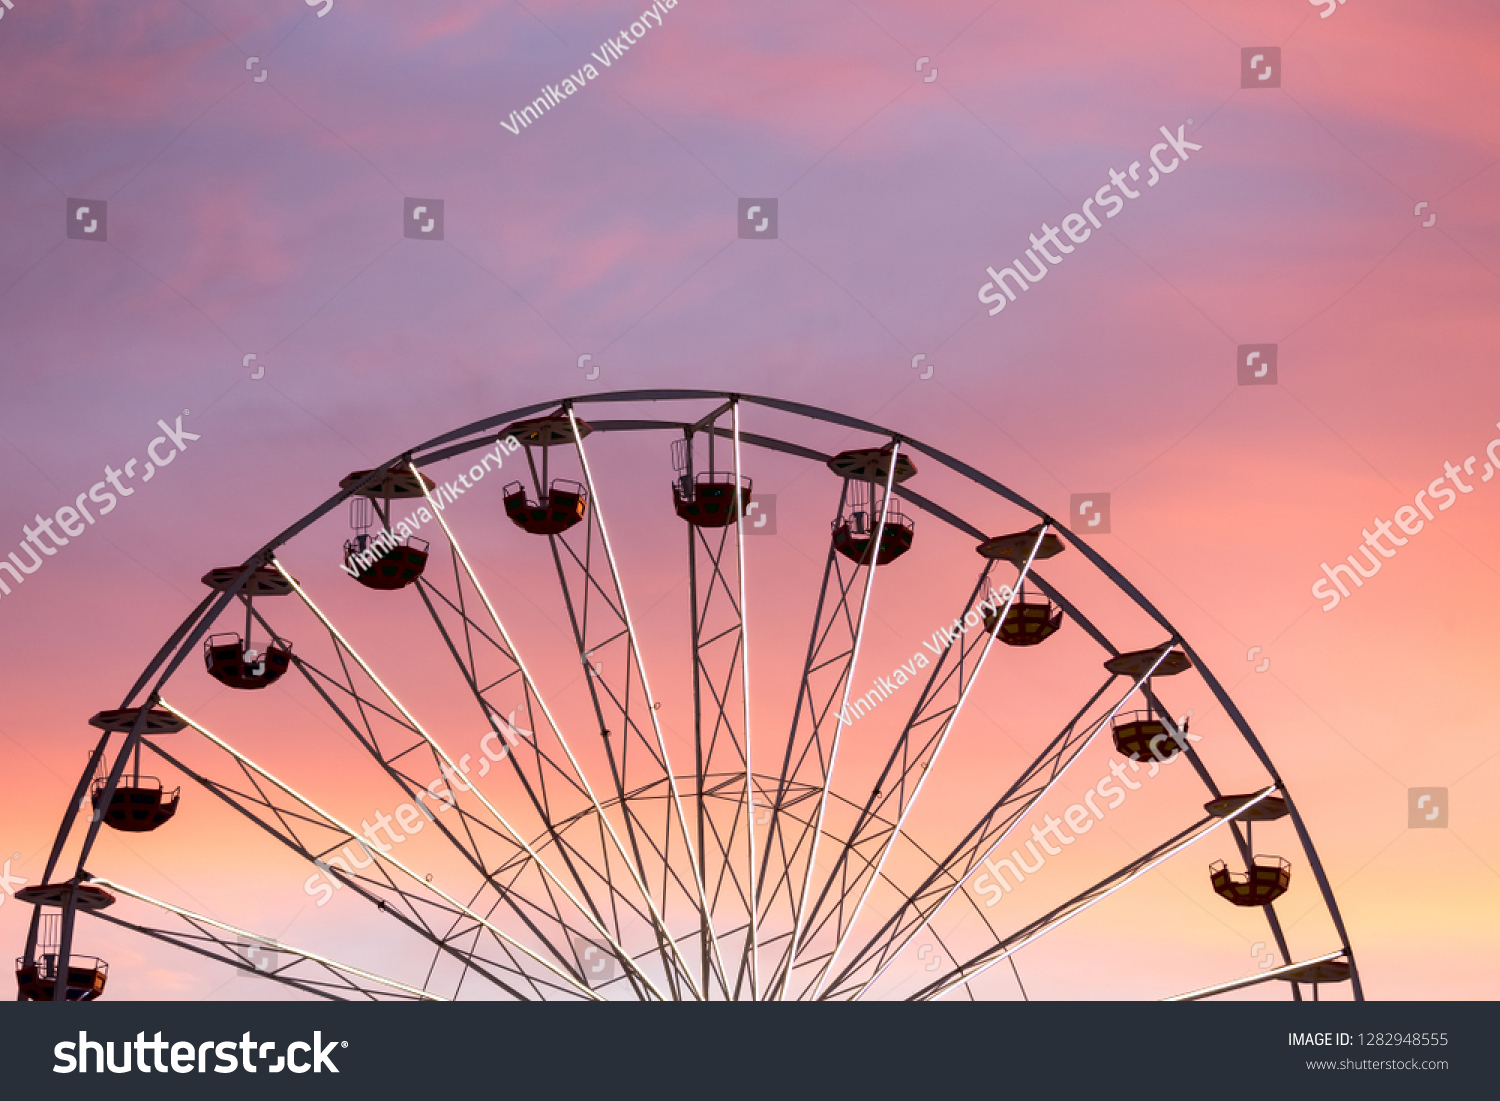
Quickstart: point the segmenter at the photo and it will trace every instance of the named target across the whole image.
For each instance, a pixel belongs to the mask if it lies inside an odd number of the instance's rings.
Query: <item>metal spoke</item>
[[[843,689],[842,699],[819,798],[817,813],[799,899],[794,916],[794,926],[777,988],[777,1000],[784,1000],[794,967],[804,922],[805,914],[827,807],[828,794],[847,717],[847,713],[874,584],[888,518],[892,487],[895,483],[900,453],[900,441],[891,441],[889,464],[879,523],[867,553],[869,557],[864,589]]]
[[[462,771],[442,748],[390,691],[332,623],[279,561],[273,561],[274,565],[323,625],[398,711],[410,726],[427,744],[452,774],[462,775]],[[606,940],[624,964],[629,956],[608,930],[577,898],[530,844],[476,787],[470,786],[470,791],[511,838],[535,862],[536,866],[584,916]],[[661,993],[646,975],[638,974],[641,981],[661,998]]]
[[[450,525],[423,482],[424,493],[470,583],[480,598],[503,643],[506,656],[515,664],[531,697],[535,698],[551,731],[562,749],[577,780],[645,902],[659,937],[670,946],[683,970],[688,969],[675,940],[671,935],[642,875],[631,861],[622,842],[547,703],[465,553]],[[550,828],[552,816],[534,802],[546,825]],[[624,959],[623,949],[612,940],[614,945]],[[596,918],[596,922],[603,932],[602,921]],[[410,465],[413,474],[418,474],[415,465]]]
[[[874,840],[888,832],[878,814],[894,802],[898,818],[906,807],[916,782],[930,770],[931,752],[937,744],[956,701],[944,704],[943,699],[955,684],[960,695],[975,673],[971,657],[984,649],[989,637],[983,631],[946,645],[937,658],[911,714],[894,743],[885,764],[812,909],[809,920],[810,935],[815,935],[831,921],[837,930],[843,930],[843,907],[861,880],[856,874],[852,886],[845,871],[851,856],[867,841]],[[985,564],[957,622],[970,613],[988,583],[992,564]],[[913,737],[922,726],[938,723],[938,730],[912,750]],[[832,899],[827,913],[823,912],[824,903]],[[957,652],[956,661],[948,661]]]
[[[660,761],[664,771],[677,821],[692,869],[702,922],[708,933],[714,967],[725,990],[729,989],[705,888],[684,809],[657,714],[652,704],[656,700],[650,688],[616,559],[610,544],[599,494],[587,457],[576,417],[570,405],[566,410],[582,468],[601,542],[618,600],[619,612],[628,633],[629,653],[642,687]],[[684,972],[690,984],[697,985],[690,968]],[[672,941],[674,952],[678,946]]]
[[[1071,765],[1138,690],[1171,651],[1174,639],[1158,648],[1160,652],[1150,668],[1103,717],[1088,725],[1084,736],[1074,739],[1068,737],[1083,712],[1078,715],[981,820],[944,864],[945,870],[957,863],[964,846],[996,815],[1012,805],[1002,827],[993,833],[981,851],[977,848],[964,863],[964,867],[934,905],[926,909],[919,920],[893,945],[883,947],[876,971],[858,989],[854,999],[861,999],[915,937],[928,926],[939,911],[959,892],[968,878],[993,852],[1036,802],[1051,789]],[[887,922],[886,929],[892,928],[905,911],[916,906],[915,900],[925,895],[928,884],[924,884],[900,911]],[[1048,767],[1051,772],[1042,785],[1033,789],[1026,788]],[[1086,706],[1085,710],[1103,693],[1114,679],[1113,675]],[[866,961],[856,958],[851,967]]]
[[[423,1000],[446,1001],[439,996],[409,985],[331,959],[325,956],[241,929],[144,894],[104,877],[94,877],[89,881],[96,885],[110,889],[184,918],[198,925],[207,925],[240,937],[244,937],[275,948],[278,952],[285,951],[334,970],[401,991]]]
[[[332,852],[334,845],[316,852],[300,839],[290,825],[276,826],[260,817],[250,806],[267,808],[284,824],[289,817],[308,825],[333,830],[331,826],[319,819],[275,807],[263,791],[256,797],[247,796],[209,779],[149,740],[144,743],[157,755],[271,835],[297,855],[315,864],[328,876],[351,888],[362,897],[418,935],[432,942],[438,951],[450,954],[519,1000],[526,1000],[525,996],[488,970],[483,961],[462,957],[453,946],[438,936],[418,913],[416,903],[420,900],[405,891],[387,875],[384,885],[358,876],[330,862],[323,862],[320,856]],[[407,905],[413,913],[409,916],[386,904],[385,900],[375,894],[376,889],[388,891]],[[530,976],[516,968],[516,977],[530,981]]]
[[[942,998],[956,986],[979,976],[997,963],[1044,936],[1185,849],[1235,819],[1273,793],[1277,788],[1271,784],[1227,816],[1216,820],[1205,819],[1156,851],[1133,865],[1127,874],[1111,877],[1085,892],[1013,938],[1003,941],[999,951],[992,949],[959,968],[953,976],[940,979],[907,1000],[934,1000]],[[1012,946],[1004,947],[1013,939],[1017,940]]]
[[[593,535],[598,513],[597,506],[588,510],[582,556],[561,533],[548,533],[549,547],[581,664],[587,671],[584,681],[601,739],[600,744],[617,799],[610,804],[617,807],[623,823],[623,836],[610,818],[607,805],[601,803],[601,821],[614,835],[621,858],[659,914],[670,907],[669,884],[677,880],[669,861],[653,839],[653,832],[629,794],[638,787],[630,775],[631,747],[636,746],[657,768],[652,780],[665,775],[667,768],[632,716],[633,676],[629,653],[626,657],[622,691],[618,694],[610,684],[605,662],[595,665],[591,656],[617,641],[629,639],[630,631],[614,596],[595,575],[593,564]],[[703,997],[677,941],[665,927],[664,919],[653,922],[659,954],[674,998],[682,982],[694,998]],[[600,639],[591,634],[591,605],[602,605],[611,624],[608,636]],[[647,853],[661,858],[662,881],[660,902],[650,892]],[[538,474],[528,449],[528,463],[539,495],[546,493],[550,448],[543,446],[542,472]],[[581,574],[582,597],[575,599],[562,551]],[[685,891],[695,909],[700,910],[693,891]],[[669,811],[665,831],[668,844],[672,830]],[[606,715],[619,715],[618,724]],[[610,731],[618,725],[618,739]]]
[[[252,970],[251,966],[233,952],[232,948],[219,938],[209,933],[188,934],[141,925],[101,911],[90,911],[87,916],[192,953],[208,960],[241,970]],[[328,1001],[344,1001],[342,994],[357,993],[371,1001],[392,1000],[410,1001],[414,998],[390,995],[386,992],[363,988],[339,973],[329,972],[344,981],[338,984],[293,976],[285,973],[255,972],[270,981]],[[384,1000],[380,994],[388,994]],[[216,948],[205,947],[211,944]]]
[[[917,781],[910,798],[900,812],[874,865],[874,871],[868,878],[851,915],[813,984],[812,996],[815,1000],[822,994],[830,971],[856,923],[867,898],[879,875],[946,742],[974,686],[978,681],[990,652],[1023,585],[1044,539],[1050,530],[1050,525],[1042,524],[1016,582],[1007,596],[1003,608],[999,611],[994,630],[985,633],[985,641],[976,666],[943,724],[933,749]]]
[[[795,916],[792,879],[796,857],[806,840],[810,824],[805,821],[789,852],[782,816],[790,807],[792,786],[798,783],[806,762],[812,759],[819,784],[827,777],[822,741],[822,726],[847,673],[847,661],[852,652],[854,616],[849,610],[850,594],[859,576],[858,566],[851,569],[846,582],[837,550],[830,538],[792,720],[774,793],[769,801],[765,846],[758,863],[759,875],[754,902],[761,921],[765,919],[785,886],[789,919]],[[827,699],[819,702],[813,678],[842,660],[846,667],[835,677]],[[837,627],[842,624],[849,629],[850,645],[827,658],[823,656]],[[848,481],[843,482],[835,515],[841,515],[848,497]],[[806,706],[808,730],[799,743],[798,732]],[[772,856],[780,856],[778,874],[770,880]],[[749,968],[748,943],[741,973]],[[830,590],[836,595],[830,608]]]
[[[751,708],[744,519],[744,508],[736,508],[736,540],[738,556],[738,569],[742,706],[742,737],[745,777],[744,793],[747,852],[747,933],[749,944],[749,985],[751,1001],[758,1000],[759,987],[759,947],[754,816],[754,794],[751,727]],[[743,482],[740,431],[740,405],[737,399],[731,403],[735,485],[737,493]]]
[[[178,717],[241,764],[294,799],[358,845],[369,855],[391,866],[488,930],[499,940],[532,959],[577,992],[591,1000],[599,1000],[598,995],[552,963],[525,946],[478,914],[377,846],[370,846],[354,831],[287,785],[166,701],[161,700],[162,707]]]

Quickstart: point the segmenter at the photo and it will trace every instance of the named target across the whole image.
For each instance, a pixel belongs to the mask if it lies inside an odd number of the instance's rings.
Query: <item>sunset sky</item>
[[[87,717],[114,706],[203,593],[202,573],[243,559],[336,492],[340,479],[472,421],[547,400],[645,388],[771,395],[864,419],[946,451],[1062,519],[1076,494],[1109,495],[1110,532],[1085,538],[1179,629],[1237,702],[1298,803],[1341,908],[1370,999],[1492,998],[1500,987],[1500,709],[1494,698],[1500,555],[1500,400],[1500,10],[1479,1],[1318,4],[1289,0],[1021,4],[973,0],[677,1],[627,51],[609,52],[646,4],[546,0],[334,1],[325,16],[295,0],[15,0],[0,22],[0,552],[21,551],[27,532],[136,459],[133,491],[1,595],[0,862],[34,884],[95,736]],[[319,909],[301,887],[309,870],[186,782],[180,816],[154,835],[104,834],[89,869],[202,912],[420,982],[427,960],[343,896]],[[1156,997],[1253,973],[1266,926],[1211,895],[1212,840],[1016,960],[1032,998]],[[1097,685],[1103,652],[1069,624],[1046,648],[998,652],[912,826],[925,849],[944,852]],[[778,495],[778,535],[746,542],[758,739],[779,746],[805,646],[839,483],[818,464],[746,450],[757,492]],[[667,435],[598,436],[588,444],[669,735],[688,738],[682,524],[669,509]],[[194,653],[164,692],[211,729],[355,818],[400,802],[301,684],[236,694],[210,681]],[[415,595],[368,593],[339,572],[343,505],[285,549],[286,565],[459,753],[484,732],[428,664],[443,658]],[[509,465],[449,508],[507,622],[534,639],[542,688],[575,704],[579,674],[544,544],[513,529],[500,506]],[[980,565],[967,539],[922,516],[912,554],[876,574],[876,611],[855,685],[904,663],[955,611]],[[75,950],[111,960],[111,998],[272,997],[251,980],[98,922],[81,922]],[[1179,763],[1160,783],[1025,888],[1076,890],[1166,837],[1204,797]],[[1140,195],[1068,243],[1042,279],[993,315],[980,297],[994,268],[1041,263],[1031,241],[1098,198],[1114,174]],[[1072,552],[1046,570],[1126,650],[1162,642],[1155,626]],[[1337,948],[1289,825],[1257,831],[1255,847],[1293,860],[1293,891],[1279,909],[1299,958]],[[1200,712],[1206,759],[1247,792],[1263,777],[1194,673],[1160,687],[1173,708]],[[1433,514],[1334,608],[1311,592],[1377,525],[1425,502]],[[1031,517],[921,460],[912,485],[992,534],[1030,527]],[[830,453],[885,440],[747,406],[743,425]],[[1102,742],[1037,809],[1060,815],[1109,765]],[[1447,789],[1447,828],[1408,828],[1412,788]],[[581,86],[515,133],[500,124],[588,64]],[[285,632],[312,661],[332,653],[304,608],[287,606]],[[1275,385],[1238,384],[1244,345],[1275,345]],[[0,893],[0,941],[21,954],[30,908]],[[179,423],[196,437],[144,481],[148,445]],[[771,199],[775,239],[745,238],[741,202]],[[1262,86],[1240,86],[1246,47],[1285,66]],[[1172,172],[1145,183],[1164,130],[1188,151]],[[441,241],[411,235],[410,201],[441,212]],[[609,415],[682,418],[685,410],[639,404]],[[853,775],[878,752],[853,739]],[[106,203],[103,240],[82,236]]]

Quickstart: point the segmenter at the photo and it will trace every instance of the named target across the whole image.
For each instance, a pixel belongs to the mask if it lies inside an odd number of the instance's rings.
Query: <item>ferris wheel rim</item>
[[[1268,754],[1217,678],[1165,616],[1126,578],[1072,530],[998,480],[909,435],[821,407],[732,391],[671,389],[619,391],[578,395],[524,406],[477,420],[424,442],[367,471],[362,479],[346,478],[338,491],[245,560],[247,573],[274,561],[274,551],[343,502],[405,465],[420,478],[419,467],[435,464],[489,443],[488,434],[526,416],[552,409],[564,410],[571,421],[574,406],[652,402],[726,401],[734,408],[735,474],[739,476],[739,444],[764,447],[827,460],[826,456],[790,441],[739,431],[738,413],[741,402],[889,439],[895,447],[908,446],[1041,520],[1042,528],[1061,530],[1086,558],[1153,620],[1170,632],[1171,644],[1180,645],[1282,794],[1350,964],[1356,997],[1362,997],[1351,945],[1321,863],[1298,810]],[[202,617],[215,595],[232,596],[233,583],[225,582],[223,594],[210,594],[150,663],[121,706],[129,708],[178,641],[188,634],[195,619],[205,628],[218,618],[218,612]],[[639,430],[681,430],[692,421],[596,421],[592,429],[605,433]],[[954,515],[902,488],[893,491],[970,535],[978,531]],[[140,706],[142,711],[159,699],[159,690],[175,670],[175,662]],[[1098,631],[1089,632],[1113,654],[1119,653]],[[1077,620],[1087,620],[1070,605],[1066,605]],[[790,977],[790,966],[783,977],[783,990]],[[1041,581],[1040,587],[1051,596],[1052,589]],[[822,831],[814,830],[814,845]]]

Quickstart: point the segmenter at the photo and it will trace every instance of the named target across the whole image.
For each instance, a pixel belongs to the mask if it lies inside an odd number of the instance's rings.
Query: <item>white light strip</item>
[[[669,932],[648,888],[630,859],[610,819],[588,780],[516,647],[461,546],[414,464],[408,466],[417,477],[447,538],[523,677],[524,683],[536,699],[543,714],[620,857],[641,894],[659,934],[669,944],[684,970],[688,967],[675,939]],[[651,981],[632,966],[633,971],[649,986]],[[652,986],[658,997],[663,995]]]
[[[133,890],[106,878],[90,877],[90,882],[116,891],[196,923],[201,923],[272,947],[278,951],[285,951],[342,972],[411,994],[422,999],[434,1001],[449,1001],[438,995],[338,962],[326,957],[218,921]]]
[[[603,1001],[600,996],[567,973],[514,939],[483,917],[376,846],[372,846],[340,821],[219,738],[164,699],[157,697],[161,707],[171,712],[238,761],[283,791],[355,842],[367,854],[378,858],[395,867],[411,879],[436,895],[494,934],[498,938],[532,959],[589,999]]]
[[[1050,530],[1050,525],[1044,523],[1003,608],[999,610],[995,629],[988,634],[977,664],[953,709],[945,720],[936,745],[878,857],[851,916],[821,972],[813,992],[813,1001],[820,997],[834,965],[861,912],[863,906],[883,870],[884,865],[902,831],[903,827],[938,759],[971,691],[978,680],[991,650],[1021,589],[1044,539]],[[960,662],[962,641],[956,643],[960,648]]]
[[[870,602],[899,461],[900,441],[893,440],[880,520],[873,540],[868,547],[869,564],[841,704],[823,783],[799,902],[795,915],[794,925],[776,1000],[785,1000],[800,941],[825,816],[827,801],[854,679]]]
[[[1234,812],[1155,858],[1118,883],[1073,909],[1000,954],[993,957],[975,969],[952,980],[925,1000],[934,1001],[940,999],[957,987],[981,975],[991,967],[1080,914],[1162,863],[1236,818],[1269,796],[1276,788],[1272,784]]]
[[[870,988],[893,964],[902,951],[935,919],[937,915],[962,888],[968,880],[1003,842],[1037,802],[1049,792],[1104,728],[1134,695],[1171,651],[1176,641],[1170,641],[1161,648],[1161,653],[1148,671],[1134,682],[1131,688],[1112,710],[1095,724],[1092,732],[1073,750],[1072,754],[1046,785],[1028,800],[1023,808],[1011,818],[1011,824],[993,840],[987,849],[977,857],[966,873],[957,880],[935,907],[902,941],[888,956],[885,963],[860,987],[853,1000],[860,1000]]]
[[[750,677],[748,657],[748,612],[746,602],[746,568],[744,538],[744,507],[738,507],[737,515],[739,609],[741,624],[741,678],[742,682],[746,808],[746,832],[748,848],[748,933],[750,940],[750,992],[752,1001],[758,1000],[759,982],[759,948],[758,933],[756,855],[754,832],[753,775],[751,745]],[[734,438],[735,494],[739,493],[742,474],[739,417],[739,402],[737,398],[732,403],[732,425]]]
[[[626,627],[630,652],[638,675],[674,807],[690,862],[703,922],[708,931],[713,962],[724,990],[730,990],[712,918],[712,914],[675,776],[660,725],[646,672],[637,642],[637,636],[628,608],[626,595],[608,536],[600,500],[583,445],[582,438],[573,409],[569,405],[566,410],[588,489],[603,548],[620,605],[620,614]],[[687,981],[701,999],[702,994],[691,970],[684,970]]]

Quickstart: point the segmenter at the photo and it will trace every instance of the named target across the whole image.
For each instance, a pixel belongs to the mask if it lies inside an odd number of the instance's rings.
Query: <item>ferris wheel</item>
[[[21,1000],[91,1000],[105,993],[108,963],[83,953],[103,922],[317,998],[385,1000],[919,1000],[1048,996],[1050,977],[1111,935],[1184,955],[1180,987],[1125,994],[1193,999],[1281,987],[1298,1001],[1329,986],[1363,998],[1354,956],[1328,880],[1287,784],[1224,688],[1166,618],[1079,534],[980,470],[899,432],[808,405],[742,394],[671,390],[592,394],[517,408],[453,430],[343,479],[325,502],[240,560],[204,573],[205,596],[152,658],[120,704],[88,720],[101,732],[64,812],[41,883],[16,893],[35,909],[17,972]],[[147,846],[194,819],[297,864],[311,940],[297,945],[124,880],[116,838]],[[1194,952],[1188,920],[1271,946],[1253,971]],[[310,753],[339,760],[333,771],[304,768],[297,750]],[[347,510],[351,533],[330,530]]]

